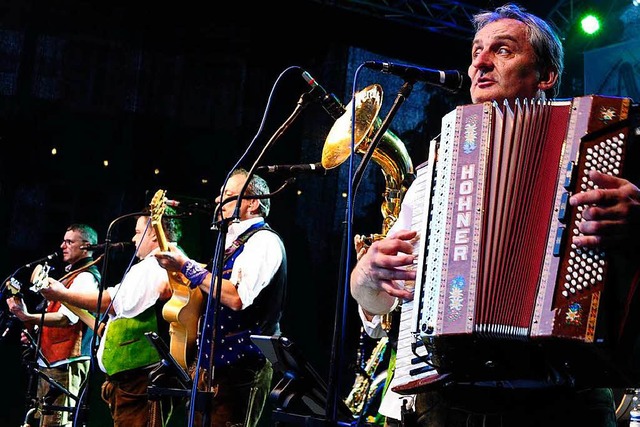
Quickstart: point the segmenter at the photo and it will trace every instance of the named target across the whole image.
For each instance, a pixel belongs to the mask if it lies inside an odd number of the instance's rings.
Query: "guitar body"
[[[168,272],[169,281],[172,291],[172,296],[165,304],[162,311],[163,318],[170,324],[169,332],[170,336],[170,353],[183,369],[188,369],[188,364],[195,353],[199,319],[202,311],[203,297],[202,291],[198,288],[194,289],[189,288],[189,281],[180,272]],[[166,251],[170,249],[162,226],[161,217],[166,207],[164,190],[157,190],[150,204],[151,220],[161,251]]]
[[[169,275],[172,291],[172,296],[165,304],[162,310],[163,318],[170,323],[170,352],[173,357],[184,369],[188,369],[188,362],[193,359],[196,345],[198,330],[198,323],[202,309],[203,297],[202,291],[198,288],[194,289],[190,289],[188,285],[188,280],[180,273],[169,273]]]

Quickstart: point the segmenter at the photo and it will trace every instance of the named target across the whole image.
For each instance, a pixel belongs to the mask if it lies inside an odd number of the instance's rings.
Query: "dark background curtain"
[[[99,240],[130,241],[135,221],[129,218],[108,227],[117,217],[144,209],[157,189],[165,189],[169,198],[187,201],[213,201],[232,166],[246,153],[241,165],[249,168],[272,135],[292,113],[301,95],[310,88],[301,76],[303,69],[346,104],[351,98],[356,68],[366,60],[402,61],[435,68],[467,70],[470,40],[432,33],[308,1],[292,1],[218,4],[137,2],[39,1],[4,1],[0,6],[0,135],[3,151],[0,157],[0,234],[7,243],[0,248],[0,270],[28,282],[29,271],[19,267],[58,249],[67,225],[76,221],[90,224],[99,232]],[[269,223],[283,237],[289,257],[288,301],[282,324],[283,334],[296,342],[324,378],[329,372],[338,290],[345,286],[344,240],[348,162],[322,175],[302,175],[273,199]],[[439,133],[440,119],[456,105],[468,102],[467,94],[456,95],[418,83],[390,127],[416,166],[425,160],[429,141]],[[309,105],[266,153],[260,164],[319,163],[325,139],[335,121],[317,103]],[[0,343],[5,370],[0,425],[16,425],[23,419],[27,374],[20,365],[19,327],[13,326]],[[356,196],[352,231],[365,234],[381,232],[381,194],[386,186],[379,166],[371,162]],[[209,213],[195,213],[183,219],[184,235],[181,245],[193,258],[205,262],[212,257],[215,238]],[[355,306],[349,297],[344,333],[341,394],[345,396],[352,383],[359,329]],[[358,76],[356,90],[377,82],[384,88],[383,118],[404,81],[365,69]],[[91,426],[110,425],[110,419],[96,389],[102,379],[99,374],[92,378]],[[132,253],[113,253],[103,285],[118,283]],[[284,182],[284,176],[264,175],[273,191]],[[567,70],[569,76],[582,75],[578,68]],[[580,95],[570,84],[567,96]]]

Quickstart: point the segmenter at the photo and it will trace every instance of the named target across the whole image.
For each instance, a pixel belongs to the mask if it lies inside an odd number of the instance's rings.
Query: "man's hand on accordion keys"
[[[578,246],[612,248],[637,246],[640,235],[640,191],[637,186],[625,179],[619,178],[592,170],[589,174],[589,179],[596,185],[596,189],[575,194],[569,199],[572,207],[585,206],[582,215],[583,220],[579,225],[580,235],[574,236],[571,242]]]
[[[390,234],[382,240],[375,241],[358,262],[351,275],[351,294],[367,312],[375,314],[385,314],[393,307],[396,298],[413,299],[413,287],[408,285],[414,282],[416,277],[414,247],[417,237],[417,232],[408,230],[401,230]]]

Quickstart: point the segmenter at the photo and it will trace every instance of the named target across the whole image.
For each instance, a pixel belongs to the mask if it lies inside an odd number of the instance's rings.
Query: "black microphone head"
[[[471,86],[471,81],[467,75],[457,70],[439,70],[404,64],[375,61],[365,61],[364,66],[371,69],[385,73],[392,74],[403,78],[405,81],[413,83],[419,81],[439,87],[453,93],[457,93],[465,90],[469,90]]]
[[[471,85],[471,80],[468,75],[457,70],[451,70],[445,72],[445,82],[439,86],[448,91],[455,94],[465,92],[469,92]]]
[[[383,62],[379,61],[365,61],[364,64],[365,67],[378,71],[379,71],[383,70],[384,64]]]
[[[313,173],[326,174],[326,169],[323,167],[321,162],[311,164],[307,164],[291,165],[289,168],[289,172],[296,173]]]

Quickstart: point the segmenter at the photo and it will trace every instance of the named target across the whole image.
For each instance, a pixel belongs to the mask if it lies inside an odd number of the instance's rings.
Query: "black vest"
[[[236,365],[253,365],[264,361],[265,357],[249,338],[251,334],[265,335],[280,335],[280,321],[284,307],[286,296],[287,268],[286,252],[282,240],[278,234],[282,255],[282,262],[277,272],[267,286],[263,288],[250,306],[242,310],[235,311],[221,304],[218,320],[219,326],[215,348],[215,366],[220,367]],[[243,251],[245,242],[256,232],[262,230],[267,230],[276,234],[267,224],[258,223],[247,230],[235,241],[229,252],[225,254],[223,276],[224,280],[229,278],[236,258]],[[204,322],[208,324],[212,322]]]

